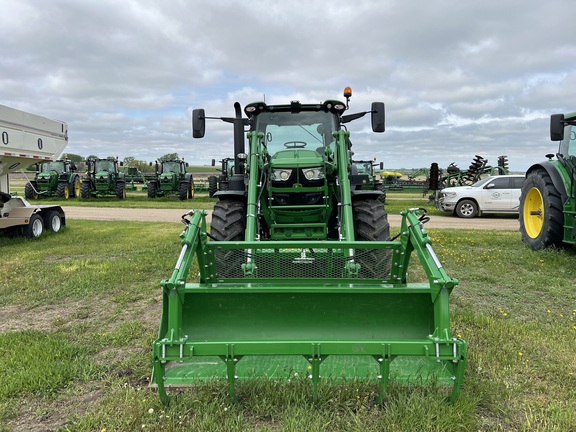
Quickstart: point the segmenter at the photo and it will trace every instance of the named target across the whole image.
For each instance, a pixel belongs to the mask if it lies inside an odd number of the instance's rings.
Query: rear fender
[[[560,163],[558,162],[551,163],[550,161],[546,161],[541,163],[533,165],[529,169],[526,173],[526,178],[533,172],[539,169],[543,169],[549,174],[554,185],[558,192],[560,193],[562,202],[564,204],[568,198],[568,195],[566,191],[566,183],[562,175],[556,165]]]

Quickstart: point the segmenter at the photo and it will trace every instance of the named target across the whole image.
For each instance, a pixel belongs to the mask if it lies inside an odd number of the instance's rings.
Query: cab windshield
[[[282,150],[293,148],[304,148],[312,150],[329,145],[333,140],[332,134],[336,127],[336,120],[334,115],[328,112],[306,111],[302,111],[298,113],[284,112],[264,112],[257,117],[256,130],[264,133],[264,142],[270,154],[274,154]]]
[[[164,162],[163,164],[163,168],[162,170],[164,173],[171,172],[179,173],[180,171],[180,166],[181,164],[177,162]]]
[[[51,162],[43,164],[42,165],[41,172],[44,172],[55,171],[59,173],[63,173],[64,171],[64,163],[62,162]]]
[[[100,171],[106,171],[113,172],[114,170],[114,161],[103,160],[101,161],[97,161],[95,164],[95,169],[97,172]]]

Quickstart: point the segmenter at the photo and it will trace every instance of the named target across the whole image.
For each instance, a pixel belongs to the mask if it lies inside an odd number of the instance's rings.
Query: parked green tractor
[[[25,189],[25,195],[26,199],[36,199],[42,196],[57,196],[61,198],[67,199],[80,196],[80,176],[77,172],[76,164],[73,161],[65,159],[35,165],[37,169],[34,181],[26,182]]]
[[[427,218],[416,209],[404,211],[400,234],[392,240],[380,190],[353,188],[350,181],[352,164],[350,134],[343,125],[370,113],[374,132],[385,131],[384,103],[374,101],[370,111],[345,115],[352,90],[345,89],[346,102],[328,100],[323,103],[271,105],[261,102],[249,103],[243,110],[235,103],[235,117],[207,117],[202,109],[193,110],[193,137],[203,138],[206,118],[215,118],[233,124],[235,163],[228,190],[218,192],[209,231],[205,211],[190,211],[183,219],[182,248],[171,278],[162,281],[163,307],[158,339],[153,343],[153,381],[163,402],[169,402],[168,389],[217,378],[227,381],[231,397],[236,398],[236,379],[260,376],[276,379],[289,379],[297,375],[309,377],[315,400],[320,382],[345,379],[372,379],[378,389],[378,400],[382,403],[389,380],[417,383],[430,381],[449,385],[451,401],[457,399],[463,379],[466,351],[465,341],[451,334],[448,297],[458,281],[448,276],[436,256],[423,225]],[[414,250],[423,269],[421,282],[408,282],[407,270]]]
[[[576,164],[576,113],[566,114],[553,114],[550,119],[550,137],[552,141],[559,141],[559,147],[555,160],[553,154],[546,154],[548,160],[533,165],[527,170],[525,182],[521,192],[519,213],[520,227],[523,241],[534,250],[538,250],[553,246],[558,247],[576,244],[576,208],[575,204]]]
[[[124,165],[115,158],[97,159],[87,159],[87,172],[81,184],[81,197],[85,199],[97,196],[113,195],[120,199],[126,199],[126,187],[125,174],[120,172],[119,167]]]
[[[235,158],[225,158],[221,160],[221,172],[219,176],[212,176],[208,177],[209,191],[209,196],[212,197],[219,191],[227,191],[229,187],[229,180],[234,173],[234,168]]]
[[[186,169],[189,164],[183,160],[178,159],[169,161],[155,162],[155,178],[149,181],[147,186],[148,198],[155,198],[161,196],[174,195],[178,195],[180,200],[194,199],[194,182],[192,174],[187,173]]]
[[[382,180],[377,178],[374,168],[377,165],[372,161],[359,161],[353,160],[351,164],[351,170],[350,181],[352,190],[377,190],[383,193],[377,197],[379,200],[384,203],[386,198],[386,191]],[[381,161],[379,166],[381,171],[383,168],[383,164]]]

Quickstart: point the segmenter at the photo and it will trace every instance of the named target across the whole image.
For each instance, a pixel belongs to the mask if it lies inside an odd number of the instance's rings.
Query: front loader
[[[330,100],[317,104],[268,105],[260,101],[244,107],[245,118],[237,102],[234,117],[216,118],[233,124],[235,163],[228,190],[218,191],[209,231],[205,211],[191,211],[183,216],[182,249],[171,277],[161,282],[163,293],[163,310],[158,338],[153,345],[153,381],[163,402],[169,402],[168,388],[191,385],[202,380],[219,378],[227,381],[232,398],[236,397],[236,380],[259,376],[276,379],[293,377],[295,373],[305,374],[311,381],[315,399],[320,382],[345,378],[372,379],[378,383],[378,400],[382,402],[390,379],[414,383],[429,381],[451,385],[451,400],[457,399],[463,379],[466,351],[465,341],[451,335],[448,297],[458,281],[448,276],[435,255],[423,225],[427,217],[416,209],[404,210],[401,233],[392,240],[380,190],[351,188],[351,135],[343,125],[370,113],[374,132],[384,132],[384,103],[374,102],[370,111],[345,115],[352,90],[345,89],[346,102]],[[424,272],[423,282],[408,282],[407,272],[414,251]],[[202,139],[205,130],[205,111],[193,110],[193,136]]]

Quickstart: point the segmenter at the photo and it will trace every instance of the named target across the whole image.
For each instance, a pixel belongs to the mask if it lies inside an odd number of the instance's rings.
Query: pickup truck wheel
[[[41,236],[44,230],[44,224],[43,220],[41,216],[37,214],[33,214],[30,218],[28,225],[24,227],[23,233],[25,237],[36,238]]]
[[[54,232],[59,232],[63,226],[61,217],[58,211],[52,210],[47,213],[44,218],[44,226],[45,228]]]
[[[465,218],[472,218],[478,215],[478,206],[474,201],[470,200],[461,200],[456,206],[455,211],[458,217]]]
[[[562,202],[560,194],[554,185],[549,174],[544,170],[536,170],[529,174],[524,183],[521,193],[519,215],[520,229],[523,241],[534,250],[540,250],[551,246],[562,247],[564,218]]]

